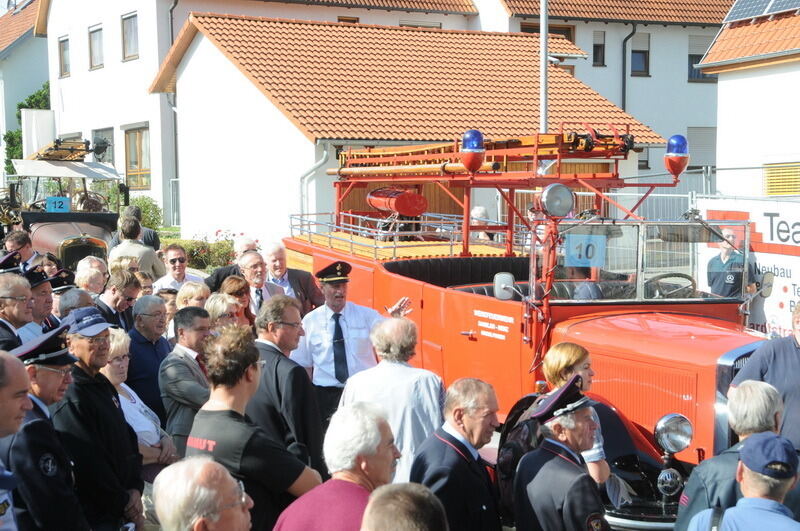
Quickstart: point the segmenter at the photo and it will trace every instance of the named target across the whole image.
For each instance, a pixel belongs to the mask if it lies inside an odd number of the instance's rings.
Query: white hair
[[[346,406],[342,406],[333,414],[327,431],[325,435],[323,449],[324,458],[330,473],[346,470],[355,469],[357,456],[372,455],[376,453],[381,440],[380,426],[381,422],[386,422],[386,414],[381,408],[375,405],[363,402],[356,402]]]
[[[776,413],[783,413],[783,403],[780,395],[776,388],[766,382],[751,380],[747,380],[740,383],[730,397],[728,402],[729,424],[734,432],[739,436],[775,430]]]
[[[266,244],[263,249],[263,253],[265,256],[273,254],[279,251],[286,251],[286,247],[282,242],[278,241],[274,241]]]
[[[555,434],[554,431],[554,426],[559,425],[564,429],[570,430],[575,428],[576,424],[575,415],[574,411],[554,418],[541,425],[542,434],[546,437],[553,438]]]
[[[158,474],[153,484],[153,495],[155,508],[162,531],[188,531],[197,520],[205,516],[215,521],[219,518],[218,512],[222,495],[218,490],[227,471],[208,456],[194,456],[186,458],[167,467]]]
[[[88,255],[79,261],[76,266],[76,273],[86,269],[94,269],[94,264],[102,264],[107,269],[106,262],[101,258],[92,255]]]
[[[244,252],[247,248],[252,247],[257,249],[257,245],[256,241],[252,238],[247,236],[239,236],[233,239],[233,246],[234,252],[238,255]]]
[[[473,218],[488,218],[488,212],[486,207],[478,205],[472,208],[470,215]]]

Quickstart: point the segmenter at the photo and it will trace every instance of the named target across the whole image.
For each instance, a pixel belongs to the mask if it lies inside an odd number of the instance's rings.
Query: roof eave
[[[21,35],[7,46],[4,49],[0,50],[0,60],[4,60],[12,54],[15,48],[22,44],[23,41],[30,37],[33,33],[33,28],[29,28],[26,32]]]
[[[148,89],[148,93],[174,93],[176,88],[176,77],[177,69],[190,45],[194,38],[198,32],[198,27],[194,24],[193,16],[191,12],[163,61],[156,76],[151,85]]]
[[[39,37],[46,37],[48,29],[48,20],[50,5],[50,0],[40,0],[37,13],[36,20],[34,27],[34,36]]]
[[[656,25],[691,26],[703,27],[710,26],[722,26],[722,21],[712,22],[708,21],[698,22],[687,22],[683,21],[679,22],[673,21],[647,20],[623,19],[611,19],[584,17],[569,17],[550,14],[549,19],[566,20],[572,20],[588,22],[594,22],[630,24],[633,23],[639,24]],[[540,14],[536,13],[523,14],[525,13],[514,13],[512,16],[519,18],[538,18]]]
[[[702,63],[697,65],[697,68],[702,71],[714,69],[721,69],[728,66],[742,65],[767,60],[784,58],[793,55],[798,55],[797,60],[800,60],[800,48],[796,48],[794,49],[753,56],[742,57],[710,63]]]
[[[588,54],[586,53],[578,54],[556,53],[548,52],[548,55],[556,58],[565,59],[588,59]]]
[[[381,10],[390,11],[399,11],[413,13],[429,13],[453,15],[473,16],[478,14],[477,8],[473,11],[458,11],[442,10],[416,9],[396,6],[366,5],[345,2],[329,1],[318,1],[310,2],[302,0],[266,0],[268,1],[293,4],[300,4],[307,5],[311,3],[315,5],[319,5],[333,7],[340,7],[356,9]]]

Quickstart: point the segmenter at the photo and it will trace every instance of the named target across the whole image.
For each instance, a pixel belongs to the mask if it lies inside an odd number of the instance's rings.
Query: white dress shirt
[[[17,334],[23,344],[35,339],[43,334],[42,328],[42,324],[37,323],[32,321],[23,326],[17,330]]]
[[[387,421],[395,437],[395,444],[402,455],[398,461],[393,483],[408,482],[411,468],[417,449],[427,437],[442,425],[445,390],[441,378],[432,372],[424,369],[414,367],[407,363],[382,360],[378,365],[354,375],[348,379],[339,405],[347,405],[357,402],[369,402],[380,406],[387,412]]]
[[[186,273],[183,281],[179,281],[175,279],[168,273],[154,282],[153,287],[153,294],[157,294],[161,289],[172,289],[179,290],[182,285],[189,281],[203,283],[205,282],[201,277],[187,273]]]
[[[344,386],[335,377],[333,345],[334,325],[333,312],[326,304],[308,313],[302,320],[305,333],[301,338],[298,348],[291,353],[290,358],[303,367],[313,368],[312,381],[314,385],[328,387],[340,387]],[[348,369],[348,375],[352,376],[377,364],[369,337],[369,333],[374,325],[384,319],[376,310],[355,304],[347,301],[341,313],[340,323],[344,338]]]

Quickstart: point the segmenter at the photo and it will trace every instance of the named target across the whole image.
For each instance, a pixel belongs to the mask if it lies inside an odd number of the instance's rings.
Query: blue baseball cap
[[[792,443],[787,439],[772,432],[764,432],[751,435],[745,440],[740,451],[740,459],[747,468],[754,472],[778,479],[788,479],[797,475],[798,467],[798,454]]]
[[[113,326],[113,325],[107,322],[97,308],[93,307],[84,307],[72,310],[64,321],[64,324],[69,324],[69,334],[78,334],[89,337],[92,337]]]

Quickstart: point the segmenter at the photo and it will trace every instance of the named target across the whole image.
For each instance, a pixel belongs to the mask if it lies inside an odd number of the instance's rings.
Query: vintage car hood
[[[685,367],[693,365],[706,367],[715,365],[722,355],[740,347],[767,339],[761,333],[724,320],[687,313],[671,312],[620,312],[585,315],[560,322],[554,327],[552,343],[571,341],[581,344],[593,353],[606,352],[618,358],[640,359],[645,351],[649,360],[661,360],[669,364],[677,364]]]

